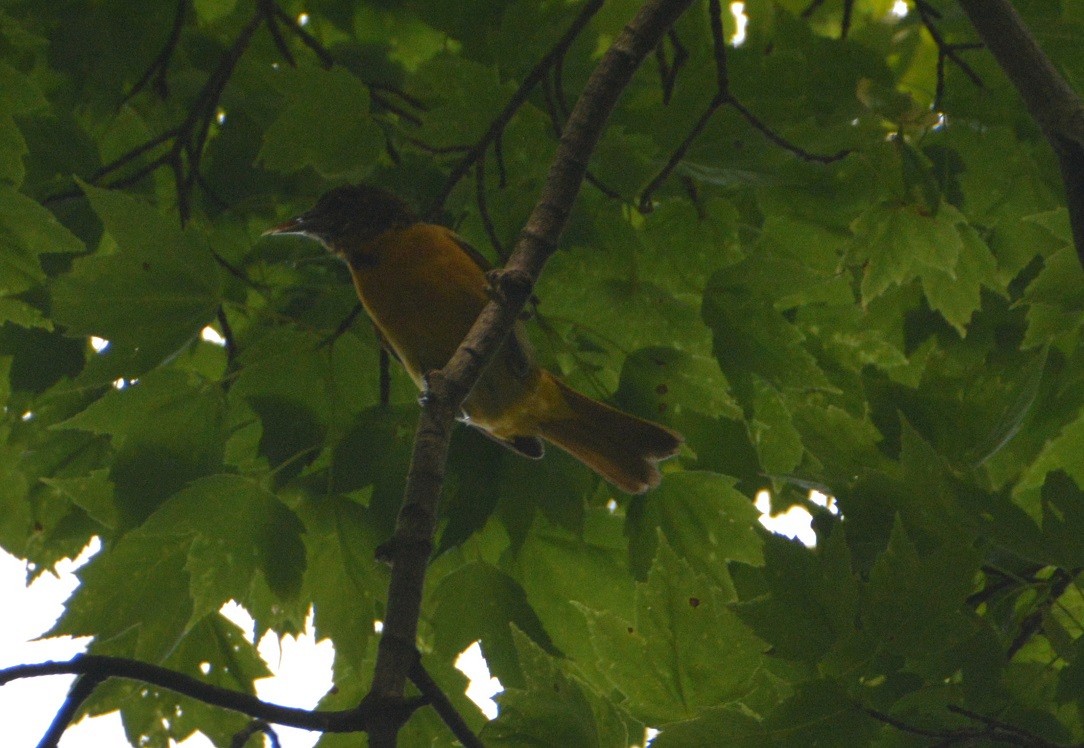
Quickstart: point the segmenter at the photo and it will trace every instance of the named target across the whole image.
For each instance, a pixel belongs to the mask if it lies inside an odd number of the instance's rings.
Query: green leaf
[[[5,438],[5,443],[0,446],[0,545],[11,553],[23,553],[33,522],[30,504],[27,500],[28,488],[27,478],[22,471],[22,450],[16,445],[8,445]],[[6,431],[1,433],[6,439]]]
[[[4,62],[0,62],[0,106],[4,111],[20,114],[32,111],[47,106],[47,100],[38,87],[30,78],[18,70]]]
[[[981,304],[980,285],[998,291],[1002,290],[996,274],[996,261],[989,249],[974,228],[964,223],[957,226],[961,239],[958,260],[951,273],[934,269],[922,273],[922,287],[931,307],[940,312],[962,337],[966,334],[966,327]]]
[[[524,675],[525,687],[509,688],[497,697],[500,707],[499,717],[486,725],[480,736],[486,745],[499,746],[545,745],[590,746],[624,748],[630,743],[623,716],[610,701],[571,672],[569,667],[541,648],[524,633],[513,627],[513,638]]]
[[[131,532],[80,571],[81,585],[68,603],[67,612],[49,634],[95,635],[104,640],[135,630],[133,655],[156,662],[168,655],[185,633],[231,598],[244,602],[250,595],[257,571],[279,598],[286,599],[297,596],[305,564],[300,522],[272,495],[240,476],[218,475],[199,480],[167,500],[142,526]]]
[[[305,550],[301,541],[302,523],[276,497],[248,479],[232,475],[215,475],[197,480],[170,498],[139,530],[146,533],[184,533],[192,536],[185,567],[189,575],[193,607],[191,624],[217,610],[230,599],[246,601],[257,570],[275,595],[283,599],[297,597],[305,567]]]
[[[1023,474],[1013,490],[1013,499],[1033,516],[1038,518],[1038,489],[1046,482],[1048,472],[1062,470],[1080,486],[1084,486],[1084,465],[1079,457],[1084,453],[1084,410],[1080,410],[1074,419],[1065,425],[1059,434],[1047,442],[1038,456]]]
[[[476,641],[481,639],[481,648],[494,675],[505,683],[515,685],[523,682],[512,636],[511,623],[548,650],[552,645],[522,588],[513,578],[485,562],[475,561],[466,564],[443,578],[433,593],[434,612],[432,617],[437,633],[436,647],[450,659]]]
[[[160,663],[174,650],[186,630],[193,608],[189,592],[189,576],[185,567],[190,541],[183,531],[162,533],[136,531],[125,536],[114,546],[104,551],[77,573],[81,584],[65,604],[65,612],[46,636],[91,636],[108,645],[121,636],[135,640],[125,649],[138,659],[154,663]]]
[[[441,54],[421,65],[413,81],[412,92],[429,103],[429,114],[418,131],[418,135],[424,142],[437,147],[454,147],[476,141],[485,132],[493,118],[503,107],[516,88],[507,83],[502,85],[495,69],[487,64],[450,54]],[[455,14],[461,23],[469,18],[458,7]]]
[[[739,748],[764,748],[775,745],[761,721],[736,706],[724,706],[704,710],[694,719],[663,725],[660,732],[650,743],[651,748],[682,748],[693,745],[709,745],[714,744],[732,746]]]
[[[40,265],[39,256],[44,253],[78,253],[84,250],[83,244],[56,220],[55,216],[35,201],[4,184],[0,184],[0,293],[7,294],[17,293],[44,281],[45,275]]]
[[[200,406],[199,399],[205,398],[211,402],[220,401],[216,386],[195,375],[175,370],[161,370],[152,373],[137,382],[122,388],[114,388],[73,417],[56,425],[56,429],[74,429],[112,436],[115,444],[122,445],[129,439],[161,432],[161,425],[178,417],[186,418],[181,428],[195,428],[208,413]],[[184,434],[161,434],[163,440],[183,439]]]
[[[734,489],[736,479],[712,473],[688,471],[667,476],[659,488],[644,497],[635,499],[628,513],[627,533],[630,539],[631,568],[640,579],[647,575],[660,544],[660,530],[663,542],[696,571],[707,578],[722,592],[732,595],[732,585],[725,565],[727,561],[738,561],[752,565],[763,565],[762,540],[757,530],[760,513],[748,498]]]
[[[369,115],[369,92],[360,80],[339,66],[329,70],[303,67],[280,70],[277,82],[287,102],[277,118],[267,129],[257,158],[270,170],[291,173],[310,166],[327,179],[359,179],[371,171],[383,147],[383,133]]]
[[[307,503],[298,511],[306,530],[303,536],[307,558],[302,599],[312,599],[317,639],[330,638],[336,647],[336,675],[362,667],[369,655],[369,644],[373,636],[378,602],[387,592],[387,569],[374,561],[377,545],[384,540],[375,530],[365,508],[341,496],[328,496],[325,500]]]
[[[0,184],[6,183],[16,187],[22,184],[25,174],[23,159],[29,152],[26,142],[14,119],[8,113],[2,113],[0,117]]]
[[[679,407],[688,407],[710,416],[723,415],[733,418],[740,417],[740,412],[727,391],[727,384],[716,361],[710,357],[662,347],[654,347],[635,351],[626,358],[621,373],[620,385],[614,396],[615,401],[624,409],[647,418],[658,420],[666,417]]]
[[[73,429],[111,436],[116,455],[109,476],[114,484],[121,527],[131,527],[145,520],[166,498],[192,480],[218,471],[222,467],[225,445],[225,406],[221,389],[217,384],[206,382],[196,374],[168,369],[151,372],[136,383],[121,389],[112,389],[84,410],[53,428]]]
[[[6,298],[0,298],[0,321],[9,321],[26,328],[35,327],[50,331],[54,328],[51,321],[38,309],[16,299]]]
[[[450,444],[445,492],[441,504],[441,516],[446,519],[446,525],[441,533],[436,555],[465,542],[470,535],[482,529],[493,513],[501,494],[502,463],[507,451],[473,429],[457,429]]]
[[[894,524],[888,546],[872,568],[861,615],[862,626],[885,650],[906,657],[943,658],[945,649],[955,645],[965,616],[963,608],[966,596],[972,591],[973,574],[977,571],[979,560],[973,550],[965,546],[945,545],[921,558],[902,524],[898,521]],[[943,669],[951,665],[943,659],[938,663]]]
[[[775,390],[761,381],[754,380],[753,420],[749,423],[751,441],[756,449],[762,466],[769,474],[780,475],[790,473],[800,463],[804,451],[800,435],[794,426],[789,410],[781,395]]]
[[[1057,688],[1057,697],[1060,703],[1084,698],[1084,636],[1076,640],[1068,665],[1060,670]]]
[[[966,222],[962,215],[951,206],[945,206],[933,216],[912,205],[881,204],[873,208],[856,220],[852,227],[855,237],[855,243],[851,251],[851,260],[865,265],[861,287],[863,303],[868,303],[894,285],[902,285],[915,278],[940,271],[952,278],[965,244],[956,226]]]
[[[1046,537],[1046,544],[1055,557],[1058,566],[1069,569],[1084,567],[1084,548],[1080,541],[1084,528],[1084,491],[1061,469],[1047,474],[1041,493],[1043,513],[1043,533]]]
[[[840,640],[854,631],[859,598],[859,585],[851,569],[851,556],[842,530],[836,529],[826,542],[815,550],[808,549],[800,543],[772,534],[764,540],[764,578],[768,593],[739,606],[738,613],[757,635],[770,644],[778,656],[817,662]]]
[[[1044,268],[1027,287],[1024,298],[1030,305],[1028,312],[1028,332],[1021,347],[1028,348],[1040,346],[1061,336],[1078,335],[1084,318],[1084,275],[1078,254],[1070,243],[1044,259]]]
[[[100,685],[84,707],[91,714],[122,709],[125,728],[128,734],[148,735],[148,741],[182,741],[197,729],[218,744],[228,744],[233,735],[244,728],[246,720],[240,715],[230,713],[190,697],[183,697],[169,690],[153,688],[137,682],[114,679]],[[174,650],[161,664],[171,670],[219,687],[247,694],[255,694],[253,680],[271,675],[255,647],[238,627],[219,614],[209,617],[185,636]],[[110,649],[99,645],[95,649],[104,653]]]
[[[751,402],[754,374],[781,390],[820,387],[829,388],[830,384],[812,356],[803,346],[804,335],[770,304],[751,294],[747,288],[733,284],[724,270],[713,277],[704,295],[702,317],[713,332],[713,350],[724,373],[730,381],[743,404]]]
[[[375,346],[365,346],[356,336],[343,336],[332,346],[321,346],[325,336],[317,331],[282,324],[265,330],[249,342],[238,358],[240,370],[229,397],[243,399],[261,415],[264,430],[262,452],[274,460],[281,460],[297,454],[316,443],[321,429],[333,424],[343,427],[353,422],[357,414],[378,401],[378,372]],[[291,425],[293,418],[300,419],[305,428],[295,430]]]
[[[846,242],[837,232],[813,223],[785,216],[770,215],[766,217],[754,250],[745,261],[726,271],[734,285],[744,283],[764,297],[772,299],[775,307],[781,310],[809,304],[853,305],[854,296],[849,279],[841,267]]]
[[[56,279],[51,288],[54,319],[66,325],[72,334],[97,335],[124,347],[145,348],[164,360],[211,321],[221,298],[222,282],[217,265],[202,238],[194,232],[183,233],[158,212],[124,194],[84,185],[83,189],[116,246],[115,251],[102,250],[75,261],[71,272]]]
[[[709,351],[709,332],[698,319],[695,304],[686,297],[676,295],[653,281],[636,279],[628,269],[618,265],[618,258],[601,258],[596,250],[575,249],[555,254],[539,282],[538,293],[543,302],[542,311],[548,322],[551,316],[568,325],[567,320],[575,321],[569,336],[583,348],[597,350],[600,344],[622,350],[634,350],[657,346],[663,340],[673,347],[695,355],[706,355]]]
[[[856,707],[851,699],[838,683],[827,680],[816,680],[800,685],[792,696],[777,707],[764,721],[764,726],[771,740],[771,745],[783,748],[817,745],[849,746],[868,745],[875,737],[881,725]]]
[[[237,0],[195,0],[194,5],[197,14],[204,23],[213,23],[227,16],[236,8]]]
[[[110,529],[115,528],[118,522],[117,508],[114,493],[114,487],[108,476],[108,471],[103,469],[94,471],[85,476],[66,478],[43,478],[42,482],[51,487],[58,493],[80,507],[97,522]]]
[[[624,704],[633,716],[651,726],[693,717],[700,709],[726,701],[739,700],[751,690],[754,676],[763,665],[763,645],[727,607],[721,591],[692,569],[663,542],[646,583],[638,585],[636,618],[630,624],[612,613],[585,609],[590,626],[592,642],[604,673],[625,698]]]
[[[543,515],[536,519],[508,571],[514,574],[526,593],[529,602],[557,649],[579,664],[581,672],[597,687],[608,683],[598,670],[583,609],[605,610],[625,618],[631,618],[634,612],[634,581],[627,569],[628,543],[622,535],[622,519],[602,508],[587,512],[582,529],[573,532],[547,522]]]

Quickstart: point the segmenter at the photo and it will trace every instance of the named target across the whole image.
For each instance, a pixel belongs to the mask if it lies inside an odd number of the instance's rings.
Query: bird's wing
[[[522,379],[528,376],[534,369],[534,356],[533,349],[528,340],[522,324],[516,323],[506,345],[506,361],[511,372],[518,378]],[[467,241],[453,231],[449,230],[449,235],[454,242],[483,272],[487,273],[494,268],[491,262]],[[514,446],[507,444],[511,449],[531,458],[533,453],[521,450]],[[531,301],[536,304],[537,300],[532,294]]]

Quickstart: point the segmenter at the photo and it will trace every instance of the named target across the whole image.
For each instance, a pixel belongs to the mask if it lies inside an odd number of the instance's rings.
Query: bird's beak
[[[261,236],[278,235],[309,235],[309,222],[307,214],[300,214],[263,232]]]

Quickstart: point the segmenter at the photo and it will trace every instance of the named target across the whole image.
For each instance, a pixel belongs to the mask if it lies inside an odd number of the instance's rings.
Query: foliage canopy
[[[919,745],[950,739],[1084,742],[1084,388],[1084,284],[1054,154],[958,6],[945,0],[911,3],[902,18],[886,0],[833,3],[747,1],[742,42],[727,7],[716,30],[707,4],[694,4],[625,91],[597,152],[560,250],[545,268],[530,329],[544,363],[579,389],[681,430],[688,446],[654,493],[624,498],[562,453],[530,463],[461,428],[452,443],[439,535],[422,606],[422,661],[487,745],[630,745],[648,725],[662,730],[654,745]],[[412,383],[394,367],[382,383],[379,345],[363,320],[343,329],[357,303],[346,271],[311,242],[259,236],[334,185],[362,179],[394,189],[500,263],[535,203],[569,105],[638,2],[610,0],[596,13],[580,3],[483,0],[462,3],[323,0],[7,1],[0,3],[0,544],[40,575],[99,536],[103,543],[52,633],[94,636],[91,652],[141,659],[246,693],[267,670],[243,634],[217,612],[231,598],[246,607],[262,632],[297,633],[312,607],[318,634],[335,642],[335,687],[321,707],[350,708],[368,689],[388,578],[374,551],[392,532],[403,489],[417,407]],[[199,730],[225,745],[246,719],[167,692],[111,680],[83,705],[91,713],[121,709],[132,744],[159,745]],[[1016,8],[1069,82],[1084,82],[1084,16],[1078,4],[1019,0]],[[506,689],[499,718],[485,725],[451,662],[475,639]],[[767,488],[778,511],[798,502],[815,512],[816,549],[763,532],[749,499]],[[403,729],[404,746],[451,741],[437,716],[423,709]],[[834,496],[837,515],[808,502],[811,487]],[[570,43],[551,52],[579,15],[588,21]],[[320,746],[354,745],[360,737],[326,735]],[[713,31],[726,37],[725,68]]]

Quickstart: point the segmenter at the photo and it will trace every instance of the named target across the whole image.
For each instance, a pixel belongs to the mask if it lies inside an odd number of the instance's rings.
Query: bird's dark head
[[[298,234],[318,240],[330,251],[345,258],[359,245],[371,241],[389,229],[407,227],[417,222],[418,218],[407,202],[387,190],[363,184],[337,187],[324,194],[311,209],[268,230],[263,235]]]

